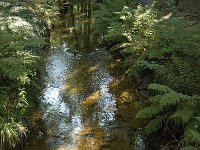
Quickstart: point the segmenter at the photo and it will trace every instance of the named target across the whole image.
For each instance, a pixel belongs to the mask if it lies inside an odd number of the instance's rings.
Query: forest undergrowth
[[[39,103],[38,98],[41,86],[38,81],[40,80],[40,75],[42,71],[42,60],[40,55],[45,49],[48,45],[48,41],[49,36],[48,31],[48,26],[46,22],[41,17],[43,15],[40,10],[32,8],[37,5],[31,1],[28,2],[20,0],[2,0],[0,3],[0,149],[3,150],[9,149],[14,149],[22,144],[26,137],[29,132],[29,128],[32,124],[30,116],[31,116],[33,108]]]
[[[200,25],[198,19],[185,16],[182,12],[178,11],[179,6],[173,1],[167,1],[165,2],[159,1],[147,4],[136,1],[112,0],[107,0],[101,4],[100,4],[94,15],[95,20],[93,26],[94,34],[97,35],[103,39],[101,43],[103,45],[107,45],[108,50],[113,53],[120,53],[124,58],[124,65],[128,70],[124,73],[130,76],[139,76],[140,82],[141,90],[147,92],[149,97],[145,105],[145,108],[138,112],[136,118],[144,119],[148,120],[143,128],[147,136],[154,134],[159,131],[162,131],[162,134],[171,134],[171,144],[165,143],[168,147],[185,150],[197,150],[200,146],[200,89],[200,70],[198,67],[200,64]]]

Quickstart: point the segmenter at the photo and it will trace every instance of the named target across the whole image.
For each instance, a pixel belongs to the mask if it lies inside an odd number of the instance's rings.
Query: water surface
[[[45,87],[42,92],[41,101],[45,104],[42,119],[45,125],[45,131],[38,137],[29,143],[26,149],[29,150],[143,150],[147,149],[141,130],[139,128],[141,122],[135,119],[136,114],[140,108],[143,98],[138,92],[134,85],[134,81],[124,76],[121,58],[111,56],[105,49],[95,47],[94,40],[90,34],[91,30],[90,26],[91,22],[91,9],[92,5],[89,3],[77,3],[67,6],[68,13],[64,14],[64,18],[67,17],[66,20],[62,20],[62,24],[51,32],[51,48],[45,57],[45,67],[46,71],[45,82]]]

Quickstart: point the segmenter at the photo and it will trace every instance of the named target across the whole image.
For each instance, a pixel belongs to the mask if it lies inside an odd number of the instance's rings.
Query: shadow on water
[[[94,44],[97,40],[98,39],[91,35],[91,29],[92,17],[91,19],[92,10],[95,6],[94,2],[91,0],[86,0],[82,1],[78,0],[74,1],[75,0],[69,0],[64,3],[60,4],[62,6],[60,10],[60,19],[61,21],[55,26],[54,31],[57,35],[60,34],[60,36],[56,36],[57,39],[53,41],[55,42],[59,42],[63,40],[67,41],[68,45],[68,49],[78,51],[80,52],[91,51],[95,48],[95,44]]]
[[[138,94],[136,89],[132,80],[123,76],[123,68],[120,68],[122,61],[120,58],[111,57],[107,51],[103,49],[97,49],[90,33],[91,13],[93,5],[91,1],[67,4],[66,8],[59,26],[54,29],[51,33],[51,38],[52,48],[46,56],[46,62],[45,66],[46,70],[45,83],[46,87],[43,89],[41,101],[46,104],[42,118],[46,127],[46,134],[28,144],[26,150],[146,150],[144,136],[138,127],[142,124],[140,120],[135,119],[136,112],[137,113],[144,98]]]

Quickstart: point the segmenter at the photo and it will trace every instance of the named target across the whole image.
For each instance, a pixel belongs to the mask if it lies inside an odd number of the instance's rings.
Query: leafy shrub
[[[174,16],[170,13],[164,17],[159,15],[153,5],[149,6],[143,6],[139,5],[135,8],[125,6],[117,11],[113,10],[113,15],[100,19],[96,18],[96,21],[99,27],[99,32],[103,30],[105,41],[111,47],[110,51],[120,51],[125,57],[125,61],[129,68],[126,73],[130,74],[130,75],[147,72],[153,76],[152,84],[149,85],[149,90],[152,95],[149,101],[149,106],[140,111],[136,116],[140,118],[150,118],[150,122],[146,125],[144,129],[148,134],[155,133],[158,129],[165,128],[170,129],[170,126],[182,129],[181,135],[183,143],[184,149],[196,149],[195,146],[198,147],[200,143],[199,122],[200,78],[200,70],[196,67],[200,65],[200,53],[200,26],[198,23],[185,19],[180,15]],[[107,28],[104,27],[100,29],[104,19]],[[108,6],[104,6],[105,9]]]
[[[125,0],[106,0],[102,3],[104,4],[99,4],[99,8],[95,11],[93,17],[95,20],[93,25],[94,33],[95,34],[100,35],[98,36],[103,36],[107,33],[108,29],[107,27],[109,27],[111,23],[119,22],[119,15],[115,12],[120,12],[122,9],[127,3]]]
[[[31,106],[29,105],[30,99],[27,99],[27,87],[31,84],[37,73],[37,65],[39,58],[36,54],[47,44],[46,42],[47,40],[43,36],[47,35],[46,30],[45,24],[41,23],[42,22],[37,16],[36,18],[36,13],[25,5],[20,5],[26,3],[20,3],[20,1],[15,1],[11,3],[5,0],[6,1],[0,2],[0,7],[1,11],[0,16],[0,78],[0,137],[0,146],[2,150],[15,148],[15,146],[22,142],[23,139],[26,135],[27,130],[25,122],[24,117],[28,111]]]
[[[147,125],[145,129],[148,133],[152,133],[163,127],[167,128],[173,124],[175,128],[183,127],[183,132],[184,134],[182,139],[186,145],[198,146],[200,137],[199,130],[199,122],[198,118],[200,114],[198,109],[200,105],[199,103],[200,75],[200,70],[195,67],[199,65],[199,52],[200,48],[199,43],[200,30],[199,25],[185,19],[179,18],[170,18],[166,20],[161,20],[157,26],[157,34],[152,46],[147,52],[146,57],[142,60],[138,60],[137,65],[143,69],[148,69],[153,71],[154,79],[152,82],[160,83],[158,84],[153,84],[149,86],[150,89],[159,90],[157,91],[165,93],[163,94],[156,94],[154,97],[150,98],[150,106],[146,108],[138,113],[138,117],[145,118],[145,112],[148,117],[152,119]],[[165,89],[163,92],[163,88]]]
[[[151,42],[155,37],[155,25],[157,22],[156,16],[156,12],[152,9],[152,6],[148,6],[144,7],[140,5],[138,5],[136,9],[132,9],[128,7],[125,6],[122,10],[122,11],[118,13],[119,15],[120,22],[118,23],[112,23],[110,27],[109,28],[108,34],[105,35],[106,41],[111,42],[117,42],[117,45],[113,46],[112,50],[122,50],[123,53],[128,53],[134,55],[140,55],[150,47],[151,47]]]

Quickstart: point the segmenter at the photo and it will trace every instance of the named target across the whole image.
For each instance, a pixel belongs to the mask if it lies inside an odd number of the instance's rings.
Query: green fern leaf
[[[181,148],[181,150],[200,150],[198,148],[190,146],[185,147]]]
[[[197,119],[195,119],[199,117],[193,117],[193,119],[192,117],[188,123],[187,123],[184,130],[186,131],[191,130],[196,130],[200,125],[200,121]]]
[[[159,104],[159,103],[161,99],[162,95],[157,95],[152,97],[151,96],[150,101],[151,103],[155,103]]]
[[[187,130],[187,132],[186,130],[184,134],[187,142],[193,142],[200,143],[200,132],[197,130]]]
[[[164,108],[158,105],[154,104],[155,105],[152,105],[148,107],[143,109],[137,113],[136,118],[152,118],[153,117],[164,110]]]
[[[150,84],[148,87],[148,89],[154,90],[158,90],[157,91],[166,93],[170,92],[174,92],[172,89],[167,86],[159,84]]]
[[[145,127],[144,130],[147,134],[151,134],[154,133],[161,128],[162,128],[165,117],[161,116],[159,116],[149,122]]]
[[[0,68],[4,74],[5,75],[9,77],[11,79],[17,79],[22,76],[24,76],[24,74],[31,74],[31,69],[30,71],[27,67],[26,68],[23,64],[22,60],[18,58],[14,57],[10,57],[6,58],[3,58],[0,62]]]
[[[178,93],[174,91],[172,92],[170,92],[163,95],[160,102],[160,105],[167,108],[168,107],[177,105],[177,104],[186,100],[192,99],[191,98],[191,97],[187,95],[181,94],[183,93]]]
[[[178,108],[174,114],[170,116],[172,117],[169,118],[177,118],[177,117],[181,118],[183,123],[187,123],[190,119],[194,115],[195,111],[193,108],[194,107],[190,107],[184,106],[186,107],[181,108],[183,107]]]
[[[162,48],[164,49],[156,50],[154,49],[150,50],[152,49],[148,50],[148,57],[149,59],[158,58],[162,58],[167,54],[172,52],[173,51],[169,48]]]

